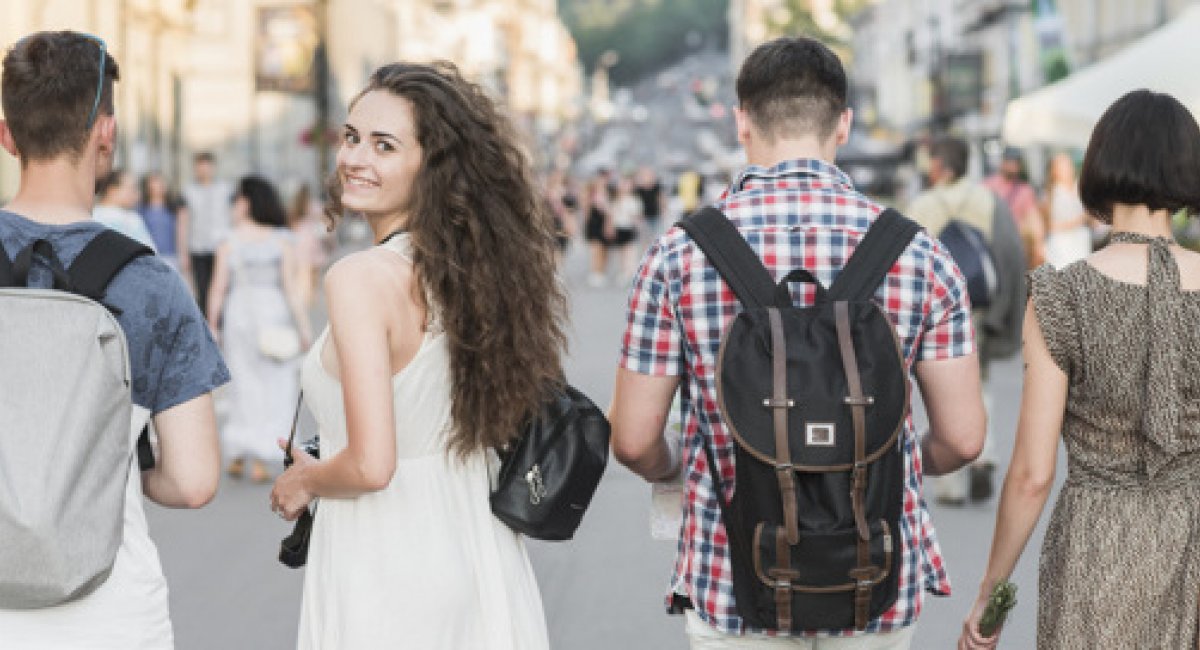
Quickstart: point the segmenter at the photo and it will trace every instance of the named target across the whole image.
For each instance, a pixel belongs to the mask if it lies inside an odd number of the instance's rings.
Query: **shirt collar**
[[[853,190],[853,184],[850,178],[836,166],[819,159],[794,159],[781,162],[769,168],[758,165],[750,165],[741,172],[732,187],[732,191],[736,193],[748,188],[788,178],[798,179],[803,178],[840,186],[847,190]]]

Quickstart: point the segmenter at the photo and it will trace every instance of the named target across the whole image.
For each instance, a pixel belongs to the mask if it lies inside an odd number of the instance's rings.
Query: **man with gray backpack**
[[[21,176],[17,194],[0,214],[0,486],[0,647],[22,649],[154,649],[174,647],[165,580],[143,511],[143,495],[166,507],[202,507],[215,493],[220,467],[211,391],[229,378],[205,324],[179,275],[147,249],[90,219],[96,178],[110,170],[117,140],[113,98],[119,68],[100,38],[66,31],[34,33],[17,42],[3,57],[1,145],[20,160]],[[157,455],[149,444],[148,424],[157,438]]]
[[[859,194],[832,161],[849,136],[852,114],[847,105],[847,81],[838,57],[816,40],[784,37],[758,47],[746,60],[737,78],[736,126],[749,163],[721,200],[673,227],[650,247],[635,279],[610,417],[616,459],[649,481],[683,481],[684,500],[677,559],[666,603],[669,611],[684,614],[692,648],[908,648],[925,592],[948,594],[949,580],[922,492],[922,475],[952,472],[979,454],[985,423],[964,280],[947,251],[911,221]],[[928,435],[918,439],[909,413],[910,381],[916,378],[932,425]],[[663,432],[675,390],[681,394],[682,442],[677,446]]]

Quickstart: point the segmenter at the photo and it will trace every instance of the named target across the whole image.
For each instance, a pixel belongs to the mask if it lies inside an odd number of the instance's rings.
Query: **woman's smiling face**
[[[360,97],[351,109],[342,133],[342,142],[337,155],[337,173],[342,191],[341,201],[346,208],[370,216],[407,212],[412,204],[415,180],[421,166],[422,150],[417,138],[415,111],[410,101],[384,90],[373,90]]]

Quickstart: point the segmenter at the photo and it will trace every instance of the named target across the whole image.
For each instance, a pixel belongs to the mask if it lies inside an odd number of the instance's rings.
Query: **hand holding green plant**
[[[978,625],[978,632],[985,637],[992,637],[1003,624],[1008,614],[1015,606],[1017,602],[1016,598],[1017,586],[1009,581],[1001,581],[994,586]]]

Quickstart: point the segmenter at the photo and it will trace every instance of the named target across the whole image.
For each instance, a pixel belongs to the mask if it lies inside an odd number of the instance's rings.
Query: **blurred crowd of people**
[[[719,198],[728,185],[728,174],[707,182],[704,176],[694,169],[686,169],[672,179],[666,179],[651,165],[643,165],[633,170],[619,172],[602,167],[582,181],[560,170],[552,170],[543,177],[543,191],[559,232],[560,250],[565,252],[571,241],[581,235],[589,250],[587,285],[593,289],[625,285],[633,276],[639,259],[651,242],[676,220]]]
[[[213,338],[220,344],[234,380],[224,393],[222,437],[229,475],[239,477],[248,472],[252,481],[265,482],[271,478],[271,467],[280,457],[275,437],[290,424],[298,394],[298,361],[313,339],[309,313],[318,302],[317,280],[328,264],[334,244],[322,217],[322,206],[306,184],[299,185],[286,204],[274,183],[252,174],[231,183],[218,177],[216,157],[203,151],[193,157],[193,178],[175,191],[163,173],[151,172],[139,178],[127,170],[115,168],[98,181],[94,219],[153,248],[164,261],[181,273],[208,322]]]

